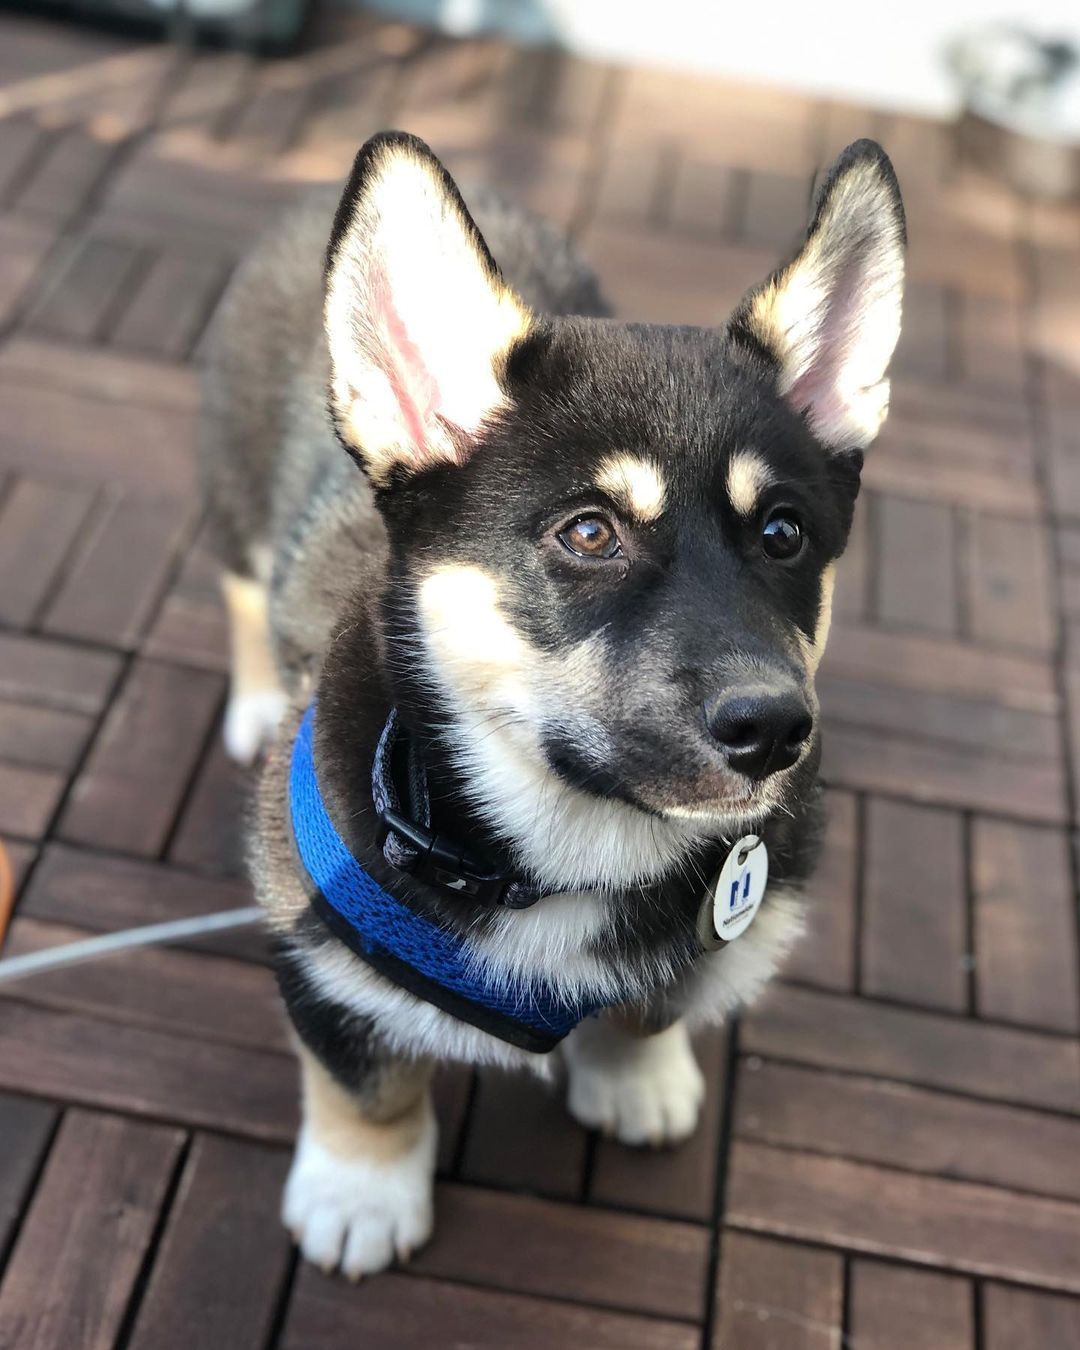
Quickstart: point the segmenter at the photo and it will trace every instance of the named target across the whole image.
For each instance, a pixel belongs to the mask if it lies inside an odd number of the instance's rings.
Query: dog
[[[900,329],[906,227],[898,185],[885,151],[866,139],[845,149],[822,180],[802,246],[714,329],[614,322],[588,269],[555,229],[480,192],[469,209],[432,151],[411,135],[384,132],[362,146],[342,196],[316,197],[292,211],[241,267],[218,313],[206,360],[204,465],[232,635],[232,686],[223,735],[233,757],[250,762],[269,741],[250,838],[252,876],[274,938],[277,975],[300,1057],[303,1119],[283,1201],[283,1218],[307,1259],[354,1279],[404,1259],[430,1237],[436,1132],[429,1088],[434,1063],[452,1060],[565,1073],[569,1109],[579,1122],[634,1145],[674,1144],[694,1131],[704,1089],[689,1033],[755,998],[802,930],[802,891],[821,835],[819,717],[813,682],[829,629],[834,570],[848,537],[864,453],[888,412],[888,367]]]

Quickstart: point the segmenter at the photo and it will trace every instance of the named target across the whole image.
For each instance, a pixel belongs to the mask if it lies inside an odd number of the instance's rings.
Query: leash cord
[[[240,908],[133,928],[77,941],[0,960],[0,984],[66,966],[106,957],[125,950],[175,941],[204,934],[253,925],[264,917],[263,911],[258,905]]]

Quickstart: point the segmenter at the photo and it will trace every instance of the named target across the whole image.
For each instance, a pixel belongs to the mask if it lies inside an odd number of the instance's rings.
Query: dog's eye
[[[602,516],[585,516],[573,522],[558,534],[558,538],[565,548],[579,557],[605,559],[618,555],[621,550],[620,542],[612,525]]]
[[[804,536],[799,522],[793,515],[778,511],[767,519],[763,528],[762,541],[762,549],[767,557],[776,561],[788,561],[796,557],[802,550],[804,543]]]

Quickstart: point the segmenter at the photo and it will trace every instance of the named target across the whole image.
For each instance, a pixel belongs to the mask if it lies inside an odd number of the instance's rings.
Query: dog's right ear
[[[400,133],[381,133],[360,149],[336,216],[327,255],[325,322],[331,365],[330,408],[341,440],[378,486],[385,486],[399,473],[413,473],[436,464],[463,462],[482,423],[505,402],[500,378],[508,349],[528,329],[530,314],[503,281],[450,176],[422,140]]]

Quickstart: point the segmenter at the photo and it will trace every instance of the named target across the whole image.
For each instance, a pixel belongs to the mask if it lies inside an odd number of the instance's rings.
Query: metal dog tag
[[[698,935],[705,949],[714,950],[739,937],[750,926],[761,904],[768,883],[768,854],[765,842],[755,835],[746,835],[735,844],[705,896],[698,917]]]

